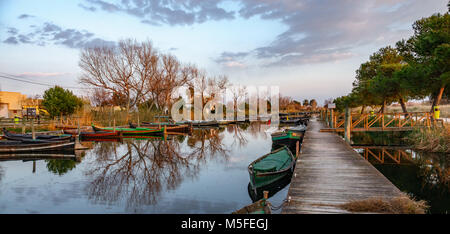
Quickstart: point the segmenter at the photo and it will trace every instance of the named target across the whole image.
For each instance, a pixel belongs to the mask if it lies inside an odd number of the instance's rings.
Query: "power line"
[[[32,84],[45,86],[49,87],[53,87],[57,85],[55,85],[49,84],[37,82],[27,80],[23,80],[10,76],[15,76],[13,75],[7,75],[9,76],[0,75],[1,78],[3,78],[18,81]],[[60,87],[72,89],[84,89],[86,88],[79,87],[61,86]],[[7,74],[5,73],[1,72],[4,74]],[[19,77],[22,78],[24,77]]]

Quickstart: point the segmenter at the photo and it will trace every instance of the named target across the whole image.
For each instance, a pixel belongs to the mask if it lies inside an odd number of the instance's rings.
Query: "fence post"
[[[26,125],[25,120],[26,119],[22,118],[22,134],[25,134],[26,130]]]
[[[334,122],[333,109],[331,109],[330,114],[331,118],[330,119],[330,127],[333,128],[334,128]]]
[[[31,125],[32,135],[32,139],[35,140],[36,138],[34,124],[33,118],[31,118]]]
[[[349,143],[351,142],[351,117],[350,110],[347,105],[345,109],[345,120],[344,137],[345,141]]]

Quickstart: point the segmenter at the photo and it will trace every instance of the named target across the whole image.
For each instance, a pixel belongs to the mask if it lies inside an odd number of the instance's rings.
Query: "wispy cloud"
[[[17,17],[20,19],[24,19],[31,18],[35,17],[35,16],[27,14],[23,14]]]
[[[10,36],[2,42],[8,44],[33,44],[41,46],[44,46],[48,44],[53,44],[62,45],[71,48],[80,48],[97,46],[101,45],[105,45],[107,46],[116,44],[114,43],[116,42],[104,40],[100,38],[94,37],[94,33],[89,32],[85,30],[70,29],[66,29],[55,24],[50,22],[46,22],[39,26],[33,25],[31,32],[20,33],[18,29],[14,28],[8,28],[7,34]]]
[[[223,52],[218,58],[214,59],[215,62],[229,68],[243,68],[247,67],[242,61],[243,59],[249,55],[249,53],[247,52]]]
[[[56,77],[61,76],[68,75],[71,73],[54,72],[25,72],[17,74],[17,76],[26,77]]]
[[[250,49],[248,53],[254,55],[253,59],[264,61],[269,60],[271,65],[297,65],[315,63],[323,63],[347,59],[354,56],[353,50],[361,46],[372,44],[389,44],[408,36],[411,32],[411,24],[416,20],[429,14],[435,13],[437,9],[445,8],[446,0],[431,1],[413,0],[394,0],[342,1],[328,0],[320,1],[298,0],[283,0],[279,1],[261,0],[239,0],[241,8],[238,12],[241,17],[246,18],[259,17],[266,20],[276,20],[288,26],[286,31],[278,35],[272,42],[265,46]],[[215,62],[222,63],[221,59],[230,57],[224,56],[225,52]],[[261,64],[268,65],[262,61]],[[405,26],[409,29],[405,31]]]
[[[142,23],[154,25],[190,25],[215,20],[231,20],[237,17],[248,19],[254,17],[258,17],[264,20],[272,20],[280,22],[288,26],[287,30],[279,35],[269,44],[242,52],[246,55],[227,52],[222,53],[215,61],[225,66],[233,66],[237,64],[244,64],[243,59],[254,59],[264,61],[270,60],[272,65],[295,65],[309,63],[321,63],[347,59],[353,56],[352,50],[357,47],[374,43],[390,43],[407,35],[408,31],[401,28],[392,27],[393,24],[398,25],[412,24],[414,20],[424,16],[424,12],[433,12],[441,6],[445,7],[447,0],[426,1],[420,0],[368,0],[364,1],[352,0],[345,1],[327,0],[318,1],[304,0],[223,0],[211,1],[189,0],[184,1],[174,0],[127,0],[117,1],[95,0],[86,0],[81,7],[88,10],[100,10],[112,13],[128,14],[140,19]],[[227,10],[222,3],[231,2],[239,6],[238,10]]]
[[[219,4],[224,1],[194,0],[187,0],[183,1],[175,0],[125,0],[111,3],[103,0],[86,0],[84,5],[79,6],[85,9],[92,10],[100,9],[107,12],[113,13],[117,12],[124,13],[140,18],[142,23],[154,25],[168,24],[171,25],[190,25],[196,23],[201,23],[212,20],[234,19],[235,12],[226,10],[220,7]]]

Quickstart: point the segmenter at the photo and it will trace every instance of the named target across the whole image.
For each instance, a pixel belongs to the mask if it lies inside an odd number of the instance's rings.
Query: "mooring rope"
[[[275,206],[271,204],[270,208],[273,212],[274,211],[281,209],[284,205],[285,203],[289,202],[289,199],[284,199],[280,205],[279,206]]]

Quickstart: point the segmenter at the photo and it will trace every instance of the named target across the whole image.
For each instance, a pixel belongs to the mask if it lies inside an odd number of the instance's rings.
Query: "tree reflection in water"
[[[75,168],[78,163],[79,162],[73,161],[75,160],[57,159],[45,159],[47,170],[53,173],[61,176],[61,175],[65,174]]]
[[[364,149],[360,152],[362,156],[371,163],[396,186],[402,191],[407,193],[418,199],[428,201],[431,213],[443,213],[450,212],[450,155],[433,153],[418,152],[408,149],[393,149],[389,147],[379,147],[371,150],[369,145],[368,147],[355,147]]]
[[[185,137],[175,136],[167,140],[153,139],[125,139],[123,143],[111,142],[98,144],[92,151],[96,156],[94,161],[90,162],[86,175],[91,176],[92,180],[87,189],[90,198],[96,202],[106,202],[111,203],[126,200],[126,210],[134,210],[142,205],[152,205],[158,203],[158,197],[164,189],[173,190],[177,188],[185,178],[191,178],[196,177],[202,165],[209,159],[216,157],[227,160],[228,152],[222,144],[223,137],[219,133],[218,129],[201,129],[195,130],[186,142],[188,147],[184,147]]]

